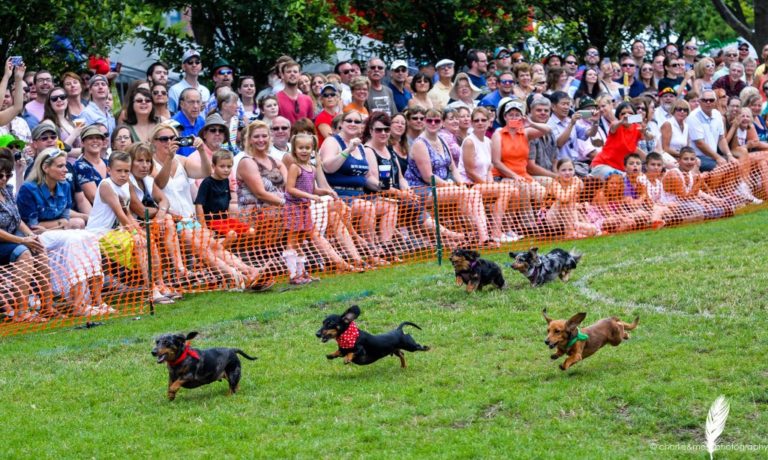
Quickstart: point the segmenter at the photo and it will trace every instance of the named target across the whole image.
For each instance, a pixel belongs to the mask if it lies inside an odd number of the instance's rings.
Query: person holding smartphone
[[[615,110],[615,119],[611,124],[604,146],[600,153],[596,155],[591,164],[591,175],[604,179],[612,173],[624,173],[624,158],[631,153],[637,153],[644,161],[646,153],[638,147],[638,143],[647,129],[641,115],[636,115],[632,105],[627,102],[621,102]]]

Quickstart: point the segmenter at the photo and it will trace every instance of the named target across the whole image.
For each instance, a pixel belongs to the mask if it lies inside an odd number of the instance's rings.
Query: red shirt
[[[279,115],[287,118],[293,125],[299,118],[306,118],[313,119],[314,115],[314,105],[312,100],[310,97],[303,94],[299,94],[296,100],[292,99],[283,92],[285,91],[281,91],[276,94],[279,108]]]
[[[319,130],[319,126],[322,124],[326,124],[330,127],[332,126],[332,122],[335,115],[331,114],[324,109],[317,117],[315,120],[316,133],[318,137],[318,147],[322,145],[325,139],[322,135]]]
[[[606,165],[611,167],[620,171],[624,171],[624,159],[627,155],[636,151],[638,142],[642,134],[639,124],[631,124],[628,128],[620,123],[615,133],[609,133],[602,151],[592,160],[591,167],[594,168],[600,165]]]

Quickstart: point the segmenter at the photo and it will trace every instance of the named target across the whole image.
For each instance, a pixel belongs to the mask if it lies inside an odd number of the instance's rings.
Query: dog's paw
[[[555,353],[550,356],[550,358],[553,360],[555,360],[559,358],[561,356]]]
[[[562,364],[560,364],[559,367],[562,371],[564,371],[568,368],[566,367],[565,367],[564,363]]]
[[[168,396],[168,400],[170,401],[174,401],[176,394],[174,393],[170,393],[169,391]]]
[[[339,357],[335,354],[327,354],[326,357],[328,360],[332,360],[336,358],[337,357]]]

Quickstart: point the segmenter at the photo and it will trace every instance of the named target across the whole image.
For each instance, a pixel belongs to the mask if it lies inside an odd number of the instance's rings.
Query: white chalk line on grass
[[[719,315],[706,312],[700,313],[690,313],[682,311],[672,310],[667,309],[665,306],[648,303],[643,303],[624,300],[619,300],[603,294],[592,288],[588,284],[591,279],[605,273],[618,269],[622,269],[639,264],[655,263],[681,259],[695,255],[706,255],[707,251],[684,251],[676,253],[626,261],[598,268],[592,271],[587,273],[573,283],[581,294],[591,300],[611,305],[635,309],[641,309],[650,310],[659,313],[671,315],[713,318],[731,318],[735,315]]]

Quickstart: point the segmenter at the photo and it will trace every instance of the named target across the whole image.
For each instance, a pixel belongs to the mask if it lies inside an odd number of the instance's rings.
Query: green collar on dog
[[[579,328],[577,328],[577,335],[570,339],[567,345],[567,349],[571,347],[578,341],[585,341],[590,337],[586,334],[581,332]]]

